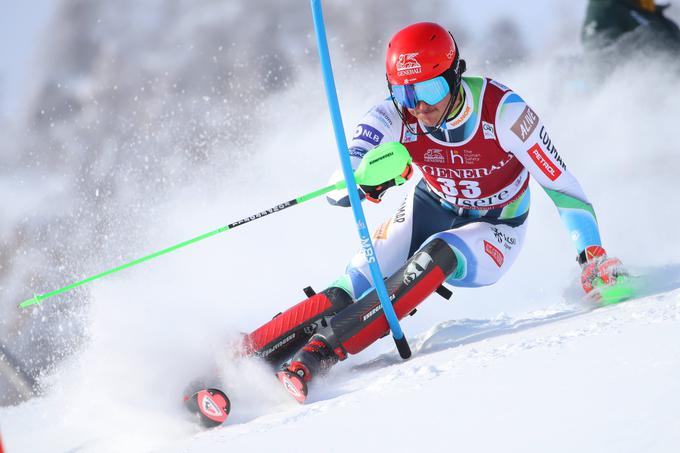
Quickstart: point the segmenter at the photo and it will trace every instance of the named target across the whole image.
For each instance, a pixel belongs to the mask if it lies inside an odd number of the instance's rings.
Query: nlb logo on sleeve
[[[384,135],[379,131],[373,127],[369,125],[365,124],[359,124],[356,129],[352,140],[360,139],[373,145],[378,145],[382,140]]]

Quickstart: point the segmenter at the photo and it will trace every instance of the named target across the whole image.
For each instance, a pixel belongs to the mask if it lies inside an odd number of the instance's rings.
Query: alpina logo
[[[447,59],[452,59],[455,54],[455,49],[452,47],[448,53],[447,52],[447,56],[446,54]]]
[[[523,142],[526,142],[527,140],[535,130],[538,124],[539,119],[536,113],[527,105],[519,118],[511,128],[512,132]]]
[[[400,54],[396,66],[397,72],[399,76],[410,75],[417,74],[421,72],[421,66],[416,57],[419,53],[411,53],[407,54]]]

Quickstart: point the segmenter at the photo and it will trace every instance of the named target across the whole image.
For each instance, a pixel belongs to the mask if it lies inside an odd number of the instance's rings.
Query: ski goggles
[[[391,85],[390,88],[392,96],[397,103],[406,108],[415,108],[418,102],[422,101],[430,105],[434,105],[441,101],[451,91],[448,83],[444,76],[440,75],[432,79],[414,84],[400,85]]]

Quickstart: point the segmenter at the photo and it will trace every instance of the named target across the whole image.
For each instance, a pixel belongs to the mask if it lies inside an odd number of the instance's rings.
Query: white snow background
[[[535,185],[526,245],[513,269],[495,287],[456,290],[448,303],[435,295],[402,323],[415,354],[411,360],[401,362],[389,337],[335,367],[328,377],[314,381],[305,406],[290,400],[267,368],[252,362],[235,363],[226,359],[225,344],[239,332],[249,331],[304,297],[300,289],[309,284],[320,290],[342,272],[358,241],[350,212],[316,200],[257,221],[93,285],[87,346],[49,377],[47,394],[16,407],[0,409],[0,422],[6,452],[259,452],[340,451],[675,452],[680,451],[680,245],[677,238],[680,155],[676,129],[680,112],[677,75],[667,74],[667,62],[654,60],[625,63],[598,89],[584,92],[573,89],[574,81],[557,68],[555,59],[540,54],[530,62],[493,76],[521,94],[544,119],[562,156],[580,180],[597,211],[605,247],[641,277],[640,299],[582,314],[575,252],[553,205]],[[309,73],[270,105],[277,129],[252,146],[259,150],[258,160],[242,161],[238,170],[187,188],[164,205],[156,224],[148,226],[147,253],[197,235],[318,188],[338,164],[320,73]],[[181,391],[190,379],[212,369],[214,358],[225,389],[232,396],[233,410],[227,425],[207,432],[196,425],[181,406]],[[347,132],[369,106],[385,95],[381,61],[375,67],[335,73]],[[374,228],[398,206],[407,189],[393,189],[380,206],[365,205],[369,222]],[[465,55],[474,66],[480,55]]]

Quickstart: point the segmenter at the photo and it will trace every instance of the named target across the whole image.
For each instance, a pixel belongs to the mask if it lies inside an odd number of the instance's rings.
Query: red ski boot
[[[303,404],[307,396],[307,384],[311,381],[313,376],[324,373],[340,360],[340,357],[336,354],[323,336],[315,333],[301,350],[296,353],[288,364],[284,364],[282,370],[276,373],[279,380],[283,385],[286,391],[295,399]]]

